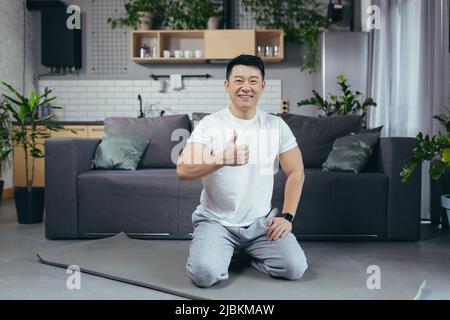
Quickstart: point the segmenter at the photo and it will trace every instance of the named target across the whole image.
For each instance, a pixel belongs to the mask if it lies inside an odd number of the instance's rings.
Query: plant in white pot
[[[1,150],[0,158],[8,157],[13,147],[22,148],[24,152],[24,168],[15,168],[18,170],[24,170],[26,181],[26,187],[16,187],[14,190],[14,196],[19,223],[23,224],[36,223],[42,222],[43,218],[44,204],[44,187],[33,187],[35,168],[35,159],[40,158],[44,158],[45,154],[41,148],[43,139],[50,137],[49,132],[65,128],[55,123],[50,122],[55,116],[54,114],[44,117],[39,118],[39,110],[41,106],[48,103],[56,98],[50,96],[51,91],[46,88],[44,94],[38,96],[34,90],[31,90],[27,98],[19,93],[19,92],[6,82],[0,82],[14,97],[4,94],[5,101],[1,108],[1,114],[7,114],[9,119],[15,120],[14,126],[10,126],[9,139],[9,147]],[[51,106],[52,109],[62,109],[59,107]]]
[[[153,26],[157,26],[161,24],[165,18],[165,14],[167,6],[166,0],[129,0],[124,5],[126,15],[121,17],[110,17],[106,20],[111,25],[112,29],[119,27],[131,27],[136,30],[145,30],[152,29]]]
[[[207,21],[207,29],[219,29],[220,25],[222,21],[222,7],[218,2],[212,1],[206,9],[206,13],[209,17]]]
[[[445,113],[433,116],[433,118],[439,121],[446,131],[444,134],[434,135],[430,138],[427,134],[425,137],[421,131],[417,136],[420,145],[414,149],[412,158],[406,161],[400,174],[403,183],[406,183],[415,169],[425,161],[430,161],[430,166],[429,173],[432,179],[437,180],[444,176],[444,175],[450,168],[450,112],[448,108]],[[450,224],[450,194],[441,195],[441,203],[447,212],[448,221]]]
[[[187,30],[192,29],[201,30],[206,28],[211,29],[217,29],[220,23],[222,6],[217,0],[169,0],[169,3],[167,11],[167,22],[170,27],[174,29],[183,29]]]

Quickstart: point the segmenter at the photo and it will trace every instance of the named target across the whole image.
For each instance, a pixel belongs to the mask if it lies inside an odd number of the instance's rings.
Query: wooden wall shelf
[[[284,34],[283,30],[253,30],[231,29],[219,29],[217,30],[145,30],[133,31],[131,37],[131,56],[133,61],[140,64],[155,63],[204,63],[210,60],[220,61],[221,60],[229,60],[242,53],[248,54],[259,55],[264,62],[281,62],[284,58]],[[191,55],[190,57],[174,57],[176,49],[184,54],[187,50]],[[140,49],[143,45],[147,48],[147,57],[142,58],[140,54]],[[266,48],[272,51],[272,56],[266,56]],[[164,51],[170,50],[170,57],[164,57]],[[277,48],[278,52],[274,49]]]

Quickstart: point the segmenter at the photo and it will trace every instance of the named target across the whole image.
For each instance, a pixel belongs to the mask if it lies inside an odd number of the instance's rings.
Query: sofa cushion
[[[179,209],[180,237],[190,239],[193,232],[192,214],[200,203],[200,199],[201,193],[203,189],[203,185],[201,180],[181,180],[179,186]]]
[[[339,138],[334,142],[332,150],[328,156],[327,160],[322,165],[324,171],[348,171],[358,173],[364,168],[372,154],[376,144],[378,143],[380,137],[381,129],[379,131],[369,132],[363,132]]]
[[[198,123],[201,120],[206,116],[211,114],[212,113],[195,112],[193,112],[192,115],[191,126],[191,130],[193,131],[195,127]]]
[[[150,140],[142,138],[138,136],[118,135],[105,134],[105,135],[102,141],[97,147],[93,158],[91,162],[91,168],[96,169],[111,169],[132,170],[136,170],[143,154],[149,144]]]
[[[350,116],[324,117],[319,118],[290,114],[278,114],[288,125],[296,138],[302,153],[305,168],[322,168],[322,164],[327,158],[332,149],[333,144],[336,139],[350,134],[360,132],[362,124],[362,116]]]
[[[300,238],[309,239],[351,238],[370,239],[383,239],[386,234],[388,182],[388,177],[380,173],[364,173],[356,174],[348,172],[325,172],[320,169],[305,169],[305,181],[296,216],[294,220],[292,232]],[[283,206],[284,190],[286,179],[284,172],[280,170],[275,176],[272,205],[279,208]]]
[[[187,114],[147,118],[120,118],[118,117],[106,118],[104,122],[105,129],[105,133],[110,134],[117,134],[136,135],[151,140],[151,146],[148,147],[139,164],[138,168],[175,168],[179,154],[176,155],[172,162],[171,156],[173,148],[182,140],[182,137],[175,141],[171,140],[172,133],[177,129],[184,129],[188,135],[190,131],[190,120]]]
[[[361,130],[359,133],[376,133],[374,132],[380,133],[380,136],[382,131],[384,127],[382,124],[382,126],[376,127],[374,128]]]
[[[92,170],[79,174],[77,180],[78,215],[79,234],[86,237],[96,236],[90,233],[115,233],[123,231],[129,233],[168,233],[167,238],[177,238],[179,234],[178,225],[178,197],[179,181],[175,169],[143,169],[134,171],[110,170]],[[159,236],[164,238],[164,234]]]

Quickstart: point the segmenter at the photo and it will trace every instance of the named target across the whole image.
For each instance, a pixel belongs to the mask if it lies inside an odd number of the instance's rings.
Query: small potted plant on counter
[[[7,116],[15,121],[14,126],[8,124],[10,129],[8,137],[11,144],[8,148],[2,149],[1,158],[8,157],[13,148],[12,147],[22,148],[24,152],[24,168],[20,168],[25,171],[26,187],[16,187],[14,190],[14,196],[19,223],[23,224],[36,223],[42,222],[43,218],[44,204],[44,187],[33,187],[34,177],[35,159],[45,157],[40,140],[50,137],[49,131],[55,131],[65,128],[60,125],[50,122],[55,115],[54,114],[44,117],[39,118],[39,110],[41,106],[48,103],[56,98],[50,96],[51,91],[46,88],[44,94],[38,96],[34,90],[30,91],[28,98],[20,94],[19,92],[6,82],[0,82],[12,95],[3,94],[5,101],[1,108],[1,113]],[[51,106],[52,109],[62,109],[59,107]]]
[[[418,133],[417,138],[419,142],[419,146],[414,149],[412,158],[406,161],[400,174],[403,183],[406,183],[415,169],[425,161],[430,161],[430,167],[429,172],[430,176],[434,181],[446,176],[448,180],[449,174],[448,174],[450,167],[450,112],[447,108],[444,114],[435,115],[433,118],[439,121],[446,131],[446,134],[433,135],[431,138],[421,132]],[[448,223],[450,224],[450,194],[441,195],[441,204],[447,212]],[[443,220],[443,227],[445,224]]]

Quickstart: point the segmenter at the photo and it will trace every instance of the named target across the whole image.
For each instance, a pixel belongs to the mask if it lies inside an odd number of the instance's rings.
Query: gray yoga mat
[[[367,289],[367,265],[356,263],[329,251],[313,250],[306,252],[309,264],[309,268],[301,279],[293,281],[272,278],[252,268],[245,259],[233,260],[230,267],[230,278],[208,288],[198,288],[190,280],[185,269],[190,241],[152,240],[138,240],[129,238],[124,232],[112,237],[98,240],[91,240],[37,253],[42,263],[65,268],[71,265],[78,265],[82,272],[162,291],[191,299],[253,300],[268,299],[274,300],[285,299],[398,299],[406,300],[419,298],[425,283],[419,279],[404,279],[396,272],[382,271],[381,289]]]

